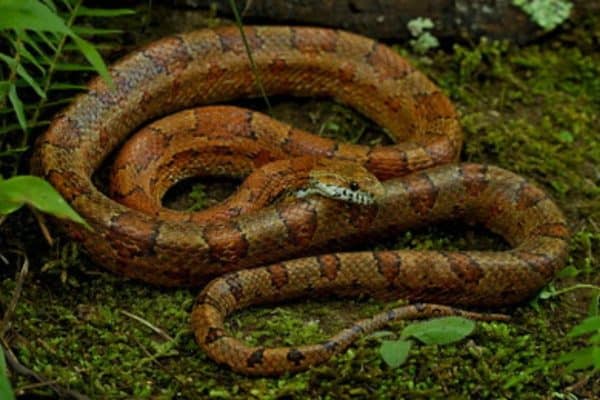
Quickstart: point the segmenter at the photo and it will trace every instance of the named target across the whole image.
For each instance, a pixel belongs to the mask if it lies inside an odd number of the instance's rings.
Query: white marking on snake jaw
[[[313,182],[310,187],[298,190],[295,195],[299,198],[303,198],[313,194],[318,194],[330,198],[361,205],[369,205],[374,203],[374,196],[370,193],[359,190],[352,190],[348,188],[327,184],[320,182]]]

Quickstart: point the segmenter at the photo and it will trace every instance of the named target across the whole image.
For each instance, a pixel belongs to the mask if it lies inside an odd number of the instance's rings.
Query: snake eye
[[[358,183],[354,181],[351,181],[349,184],[349,188],[354,191],[360,190],[359,189],[360,187]]]

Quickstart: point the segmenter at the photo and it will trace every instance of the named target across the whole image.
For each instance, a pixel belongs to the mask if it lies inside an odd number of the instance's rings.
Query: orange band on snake
[[[457,160],[462,140],[458,120],[451,104],[435,85],[389,48],[348,32],[314,28],[248,27],[244,29],[265,89],[270,94],[330,97],[349,105],[382,126],[398,143],[392,146],[371,147],[343,144],[310,135],[255,112],[229,107],[185,110],[148,125],[117,157],[111,192],[127,206],[107,197],[92,184],[92,175],[102,163],[135,129],[158,117],[195,106],[259,95],[239,31],[230,27],[188,33],[161,40],[126,57],[111,67],[115,88],[110,90],[99,78],[90,83],[89,90],[54,120],[48,131],[38,140],[32,169],[49,180],[94,229],[93,233],[73,223],[65,223],[69,234],[82,242],[94,260],[115,272],[156,284],[171,286],[195,286],[228,272],[205,287],[191,316],[197,342],[216,360],[248,374],[277,374],[305,369],[344,349],[356,337],[394,319],[422,317],[438,313],[479,317],[450,307],[420,304],[392,311],[361,322],[321,344],[295,348],[249,348],[226,334],[222,323],[227,314],[247,305],[317,294],[355,295],[359,293],[452,305],[493,306],[516,303],[529,297],[547,283],[564,262],[569,234],[563,215],[549,197],[519,176],[499,168],[474,164],[444,165]],[[497,252],[378,251],[321,255],[323,247],[452,219],[479,223],[505,238],[513,249]],[[162,209],[159,199],[170,186],[189,175],[250,175],[235,194],[216,209],[189,215]]]

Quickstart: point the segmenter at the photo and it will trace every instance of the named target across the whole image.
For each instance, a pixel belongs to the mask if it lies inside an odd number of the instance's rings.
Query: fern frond
[[[95,47],[83,37],[108,37],[123,33],[117,29],[97,28],[89,24],[90,19],[118,17],[133,14],[133,9],[108,9],[83,7],[83,0],[0,0],[0,36],[7,44],[0,53],[0,167],[12,174],[6,165],[12,166],[12,173],[16,172],[20,156],[30,143],[29,134],[35,128],[47,126],[50,122],[43,117],[52,109],[70,102],[74,93],[86,89],[79,81],[56,81],[56,74],[70,76],[85,75],[95,71],[110,83],[110,78],[107,68],[98,52],[99,48],[115,48],[108,42]],[[2,166],[4,159],[11,162]],[[78,18],[85,18],[82,24]]]

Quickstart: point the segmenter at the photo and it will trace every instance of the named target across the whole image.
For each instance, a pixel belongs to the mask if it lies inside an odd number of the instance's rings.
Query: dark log
[[[472,39],[484,36],[494,39],[508,39],[522,44],[539,37],[545,33],[520,9],[512,5],[512,0],[247,0],[236,0],[237,8],[243,11],[245,23],[263,22],[289,24],[317,25],[341,28],[381,39],[399,40],[411,38],[406,23],[421,16],[429,18],[436,24],[431,34],[439,38],[455,38],[459,37]],[[207,9],[214,3],[220,15],[232,15],[228,0],[173,0],[176,6],[203,9]],[[574,5],[570,19],[576,19],[587,14],[600,12],[600,0],[573,0]]]

